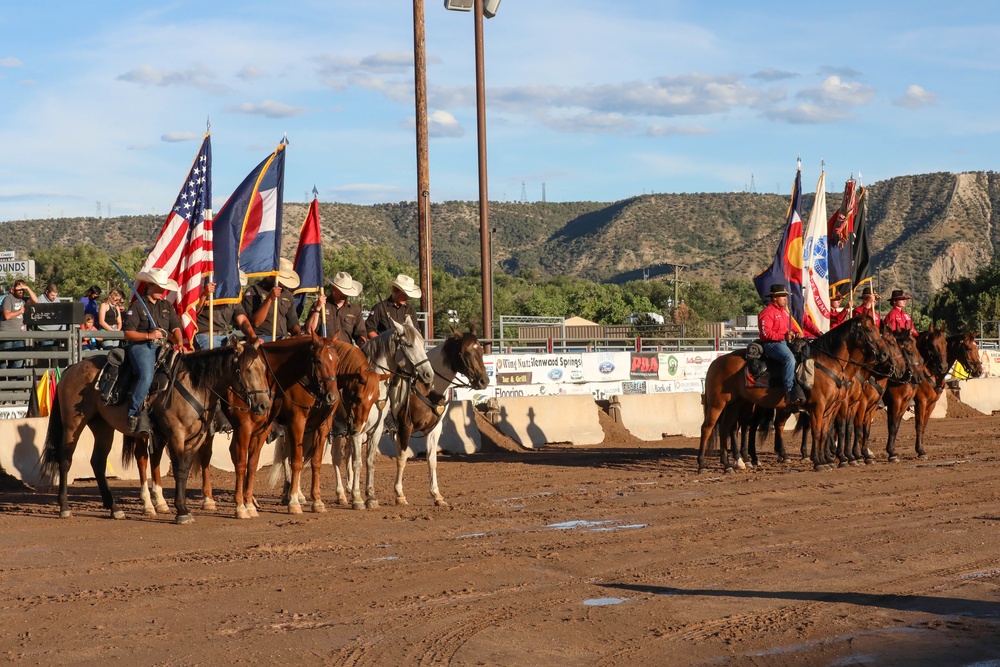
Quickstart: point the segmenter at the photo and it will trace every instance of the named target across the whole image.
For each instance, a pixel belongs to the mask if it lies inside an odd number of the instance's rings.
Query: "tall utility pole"
[[[673,309],[675,313],[679,305],[679,296],[680,274],[681,270],[687,266],[685,265],[673,264],[674,272],[673,284],[674,290]]]
[[[434,337],[434,321],[432,287],[429,181],[428,121],[427,104],[424,0],[413,0],[415,100],[416,126],[417,186],[417,215],[419,258],[419,283],[422,294],[421,301],[421,309],[427,313],[427,338]]]
[[[493,338],[492,268],[490,259],[492,255],[488,216],[487,155],[485,80],[483,23],[483,0],[475,0],[474,12],[475,32],[476,85],[479,170],[480,225],[482,280],[482,303],[483,333],[489,340]],[[488,353],[491,345],[487,344],[485,348]]]

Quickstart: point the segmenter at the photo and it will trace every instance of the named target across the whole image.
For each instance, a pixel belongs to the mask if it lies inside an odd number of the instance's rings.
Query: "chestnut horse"
[[[186,524],[194,520],[185,504],[188,474],[193,457],[204,443],[209,432],[208,423],[213,417],[220,395],[232,391],[246,398],[249,411],[263,413],[271,408],[265,367],[259,350],[260,345],[241,344],[179,356],[171,382],[166,390],[155,395],[150,405],[150,415],[155,427],[153,451],[167,447],[175,480],[176,524]],[[72,365],[62,374],[50,415],[43,456],[46,473],[59,473],[60,517],[71,517],[68,501],[67,477],[77,443],[84,426],[89,427],[94,437],[94,451],[91,462],[104,505],[116,520],[125,517],[109,488],[106,477],[106,463],[115,430],[128,434],[122,457],[127,462],[133,454],[130,445],[138,435],[127,431],[127,404],[105,406],[94,383],[107,358],[91,357]]]
[[[235,517],[242,520],[257,517],[257,505],[254,495],[254,486],[261,448],[274,423],[282,424],[287,445],[292,451],[292,476],[297,484],[302,468],[303,440],[310,434],[313,441],[324,442],[330,429],[330,418],[339,399],[337,380],[339,358],[332,340],[313,335],[294,337],[266,343],[260,346],[267,369],[268,390],[275,396],[269,411],[261,416],[251,413],[240,395],[231,392],[222,409],[233,428],[230,451],[236,472],[235,493]],[[316,512],[326,511],[320,496],[319,477],[321,446],[313,462],[312,485],[312,509]],[[288,506],[288,513],[301,513],[301,507],[297,499]]]
[[[916,341],[908,330],[902,330],[897,335],[898,341],[906,356],[909,370],[908,376],[902,380],[890,382],[882,398],[886,406],[887,411],[888,433],[886,449],[891,461],[899,460],[895,455],[895,444],[904,415],[917,394],[926,382],[930,387],[927,367],[922,356],[918,350]]]
[[[868,364],[883,373],[891,365],[891,357],[871,317],[863,316],[850,320],[811,342],[812,356],[816,364],[815,382],[804,408],[810,415],[812,442],[811,458],[816,471],[830,467],[826,453],[826,432],[833,410],[846,390],[846,384],[861,365]],[[728,436],[738,415],[738,410],[726,410],[727,405],[736,398],[766,408],[787,409],[783,388],[777,387],[746,387],[745,371],[745,350],[739,350],[717,358],[709,367],[705,382],[704,413],[698,460],[699,472],[705,471],[705,454],[714,429],[718,425],[720,435]],[[728,460],[728,447],[720,446],[720,457],[724,470],[732,470]]]

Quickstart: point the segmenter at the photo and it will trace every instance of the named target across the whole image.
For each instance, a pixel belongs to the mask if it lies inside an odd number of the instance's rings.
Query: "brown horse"
[[[314,334],[289,338],[262,344],[261,350],[267,369],[267,388],[275,398],[266,414],[256,415],[248,411],[242,396],[232,391],[223,405],[223,412],[233,428],[230,450],[236,472],[235,493],[235,518],[245,519],[258,517],[254,486],[261,448],[274,423],[281,425],[292,452],[291,468],[294,481],[298,484],[303,464],[303,442],[308,434],[315,442],[324,442],[330,430],[330,418],[339,400],[337,377],[339,359],[333,339],[322,338]],[[326,511],[320,495],[319,473],[322,451],[320,446],[313,462],[312,485],[312,509],[316,512]],[[301,513],[301,506],[296,498],[288,507],[288,513]]]
[[[182,524],[194,521],[186,506],[186,490],[188,474],[193,457],[206,440],[208,433],[208,421],[212,419],[220,395],[232,391],[246,398],[249,410],[262,413],[270,409],[271,403],[266,391],[267,385],[266,371],[259,351],[260,345],[242,344],[179,356],[172,381],[166,390],[155,395],[150,406],[150,414],[154,424],[153,449],[167,447],[175,479],[176,522]],[[58,386],[49,421],[44,452],[45,469],[50,474],[59,473],[60,517],[71,517],[68,501],[67,476],[79,437],[84,427],[89,427],[94,437],[94,451],[91,462],[104,505],[115,519],[125,517],[108,487],[106,476],[106,463],[115,430],[125,433],[128,446],[140,435],[127,431],[127,405],[105,406],[94,383],[107,358],[91,357],[67,368]],[[123,449],[123,458],[127,463],[134,452],[126,445]]]
[[[847,383],[861,365],[867,364],[885,372],[891,364],[891,357],[871,317],[864,316],[852,319],[811,342],[812,356],[816,363],[815,381],[804,409],[810,414],[812,442],[811,459],[816,470],[828,469],[829,464],[826,453],[826,430],[834,408],[838,403]],[[714,429],[718,425],[720,434],[729,434],[739,411],[724,409],[735,398],[767,408],[787,409],[783,388],[751,388],[746,386],[745,373],[745,349],[718,358],[710,365],[705,382],[704,414],[698,460],[699,471],[705,471],[705,454]],[[727,456],[728,447],[721,446],[720,455],[724,470],[731,470]]]
[[[908,330],[902,330],[897,335],[898,342],[905,355],[908,367],[908,375],[900,381],[890,381],[882,397],[887,409],[888,435],[886,449],[891,461],[899,459],[895,455],[895,444],[902,421],[905,413],[925,382],[929,384],[927,367],[922,356],[918,350],[916,341]]]

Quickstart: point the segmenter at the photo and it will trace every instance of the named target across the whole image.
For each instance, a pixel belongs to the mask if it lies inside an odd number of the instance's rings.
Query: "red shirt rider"
[[[906,301],[912,298],[904,294],[903,290],[893,290],[890,300],[893,307],[886,316],[885,325],[891,331],[909,330],[912,336],[917,336],[911,316],[904,309]]]
[[[761,312],[758,317],[759,336],[761,341],[774,342],[785,341],[791,326],[791,318],[784,305],[786,299],[772,298],[770,302]]]
[[[876,308],[876,301],[880,296],[873,291],[871,287],[865,287],[862,293],[862,303],[852,311],[852,317],[857,317],[861,315],[867,315],[873,318],[876,326],[879,327],[881,323],[881,317]]]

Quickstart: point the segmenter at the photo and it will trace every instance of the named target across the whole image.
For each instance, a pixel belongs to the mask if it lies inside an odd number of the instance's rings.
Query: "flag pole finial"
[[[318,190],[315,184],[314,185],[312,191],[314,198],[318,198]]]
[[[821,159],[821,171],[825,172],[825,159]]]
[[[802,161],[800,156],[797,156],[797,168],[800,172],[801,171],[801,167]]]
[[[281,141],[281,145],[286,145],[286,147],[289,143],[289,142],[287,138],[287,133],[284,133]]]
[[[210,118],[208,115],[206,118],[206,132],[209,133],[211,125],[210,124]]]

